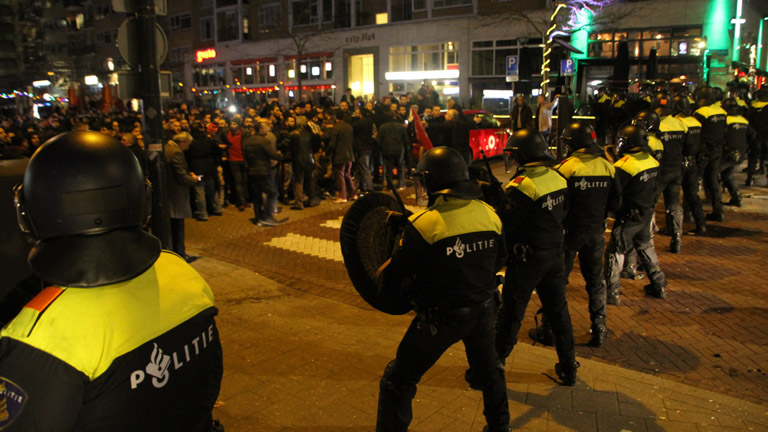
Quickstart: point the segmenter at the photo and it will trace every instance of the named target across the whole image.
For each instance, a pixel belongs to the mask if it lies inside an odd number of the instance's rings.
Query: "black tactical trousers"
[[[504,373],[498,366],[498,357],[494,348],[494,323],[496,319],[497,302],[493,300],[483,304],[451,312],[437,313],[432,321],[436,334],[431,329],[429,323],[417,317],[413,320],[398,348],[395,360],[389,363],[380,382],[380,388],[376,432],[406,432],[412,419],[412,400],[416,393],[416,386],[422,377],[437,361],[446,350],[458,341],[464,342],[468,362],[482,388],[484,404],[484,413],[490,432],[506,431],[509,423],[509,412]]]
[[[653,286],[659,288],[666,288],[665,276],[660,267],[651,235],[651,219],[653,214],[652,210],[646,210],[636,220],[618,221],[614,223],[610,240],[605,252],[605,277],[608,293],[616,293],[620,288],[620,274],[623,267],[626,253],[634,246],[642,264]]]
[[[700,180],[698,164],[695,159],[691,158],[690,165],[686,167],[683,171],[682,185],[684,201],[687,208],[691,213],[698,228],[705,226],[706,224],[700,198],[698,194],[699,178]]]
[[[722,148],[716,147],[711,150],[708,154],[705,165],[703,167],[703,174],[704,186],[712,204],[712,214],[716,216],[722,216],[723,212],[722,198],[720,178],[720,163],[722,156]]]
[[[496,348],[503,363],[515,346],[524,315],[534,289],[536,290],[541,301],[544,315],[551,324],[555,339],[556,349],[560,364],[571,365],[575,360],[573,329],[566,299],[566,278],[564,274],[564,255],[561,248],[534,251],[524,257],[515,257],[508,264],[502,295],[502,305],[496,331]]]
[[[741,203],[741,197],[739,187],[736,183],[733,175],[736,168],[743,160],[734,161],[726,158],[721,159],[721,180],[723,185],[728,191],[731,198],[734,202]]]
[[[578,253],[581,273],[585,281],[589,300],[589,311],[592,324],[605,324],[606,316],[606,289],[602,269],[602,261],[605,243],[604,234],[605,230],[601,225],[596,228],[569,230],[565,237],[564,252],[564,273],[567,279],[572,270],[575,258]]]
[[[748,179],[752,179],[759,166],[759,167],[763,167],[764,162],[768,154],[768,137],[759,137],[749,143],[748,156]]]
[[[680,193],[682,184],[682,167],[675,170],[662,170],[656,184],[656,202],[663,193],[666,217],[666,227],[671,235],[682,235],[683,225],[683,217],[684,215],[680,197]]]

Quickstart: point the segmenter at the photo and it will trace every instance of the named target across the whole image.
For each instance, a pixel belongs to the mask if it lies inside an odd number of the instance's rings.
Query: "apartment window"
[[[531,75],[536,74],[540,71],[542,59],[541,39],[530,39],[524,45],[515,40],[472,41],[472,50],[471,77],[495,77],[506,76],[506,60],[508,56],[519,55],[520,65],[519,74],[529,79]]]
[[[433,0],[433,9],[453,7],[460,6],[471,5],[473,0]]]
[[[413,11],[421,11],[426,9],[426,1],[428,0],[413,0]]]
[[[170,17],[169,22],[169,27],[170,31],[176,31],[185,30],[191,28],[191,15],[188,13],[182,14]]]
[[[199,7],[200,9],[204,9],[211,8],[213,5],[213,0],[199,0]]]
[[[95,18],[103,18],[108,16],[113,13],[112,9],[111,2],[106,3],[100,4],[96,6],[96,11]]]
[[[200,37],[202,41],[214,40],[214,24],[213,17],[206,17],[200,19]]]
[[[168,59],[169,65],[181,65],[185,63],[185,59],[192,50],[191,46],[185,46],[183,47],[176,47],[171,49],[169,53]]]
[[[239,40],[239,25],[238,14],[236,10],[230,10],[217,13],[217,41],[222,42],[222,41]]]
[[[292,2],[293,12],[293,25],[298,26],[314,24],[317,24],[318,20],[318,0],[295,0]]]
[[[110,31],[102,32],[96,35],[96,39],[97,43],[104,44],[110,44],[116,42],[117,36],[117,30]]]
[[[258,12],[258,31],[262,33],[278,30],[281,28],[282,20],[282,8],[280,3],[271,3],[273,4],[260,5]]]
[[[216,0],[216,6],[217,8],[221,8],[229,6],[233,6],[238,4],[238,0]]]

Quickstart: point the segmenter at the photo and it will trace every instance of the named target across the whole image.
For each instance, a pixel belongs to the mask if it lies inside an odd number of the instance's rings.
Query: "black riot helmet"
[[[547,143],[541,134],[532,129],[525,128],[517,131],[509,138],[506,145],[505,152],[509,152],[511,158],[516,160],[521,167],[531,163],[542,162],[546,164],[554,164],[556,160],[549,150]]]
[[[637,125],[643,128],[646,132],[650,133],[659,131],[660,122],[660,118],[658,114],[654,111],[650,110],[642,110],[636,114],[632,121],[632,124]]]
[[[648,136],[645,129],[637,125],[627,125],[620,130],[617,136],[617,143],[616,150],[619,155],[641,151],[644,151],[649,153],[652,151],[649,145]]]
[[[481,191],[477,184],[470,180],[467,164],[459,152],[452,148],[442,146],[433,148],[423,155],[417,166],[416,175],[423,182],[429,196],[445,195],[468,199],[481,197]]]
[[[698,107],[702,107],[712,105],[716,100],[713,89],[707,86],[703,86],[695,90],[693,97]]]
[[[758,101],[764,102],[768,102],[768,87],[764,86],[759,90],[755,93],[755,96]]]
[[[742,109],[734,98],[726,98],[722,103],[721,107],[726,111],[729,116],[736,116],[741,115]]]
[[[714,102],[721,101],[723,100],[724,94],[723,89],[719,87],[712,87]]]
[[[657,92],[651,102],[651,108],[660,116],[668,116],[674,114],[673,101],[668,92],[665,91]]]
[[[673,109],[676,114],[679,113],[687,117],[691,115],[691,109],[690,102],[687,96],[678,94],[678,95],[674,96],[672,100]]]
[[[160,253],[160,241],[140,228],[146,223],[150,211],[149,184],[144,178],[138,161],[132,152],[108,135],[91,131],[80,131],[60,134],[49,140],[38,149],[30,160],[22,184],[16,187],[15,198],[19,226],[38,240],[29,256],[30,267],[45,280],[57,284],[76,287],[95,286],[126,280],[149,267]]]
[[[577,121],[573,122],[563,131],[562,138],[570,153],[580,149],[586,149],[585,151],[591,154],[598,155],[602,155],[604,152],[603,148],[596,142],[596,133],[593,127],[588,123],[584,123]]]

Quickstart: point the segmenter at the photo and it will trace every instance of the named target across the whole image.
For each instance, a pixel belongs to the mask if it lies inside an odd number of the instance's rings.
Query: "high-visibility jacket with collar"
[[[689,116],[678,115],[677,118],[683,122],[686,126],[687,131],[686,133],[683,151],[683,155],[686,157],[697,157],[701,149],[701,123],[693,117]]]
[[[633,209],[641,213],[652,212],[655,204],[655,187],[659,171],[659,163],[650,154],[641,151],[625,155],[614,164],[616,171],[616,180],[621,196],[621,204],[616,214],[616,219],[623,219],[630,215]]]
[[[573,152],[571,156],[553,168],[566,179],[568,186],[568,213],[566,217],[565,226],[569,231],[584,228],[602,229],[608,212],[614,211],[617,200],[615,182],[615,167],[603,157],[587,153],[584,148]]]
[[[660,162],[660,168],[662,172],[671,171],[681,171],[682,162],[684,157],[684,149],[687,127],[685,123],[679,119],[670,115],[663,118],[660,123],[658,137],[663,144],[664,151],[662,160]]]
[[[724,144],[726,125],[726,120],[727,114],[719,105],[713,104],[713,105],[701,107],[695,111],[693,116],[702,124],[701,139],[705,150],[710,153],[710,158],[721,152]]]
[[[222,373],[222,351],[214,317],[217,313],[211,291],[206,282],[180,256],[164,251],[148,270],[128,281],[105,286],[84,288],[48,287],[32,300],[2,332],[0,340],[0,385],[5,387],[5,411],[8,415],[0,424],[12,431],[39,432],[58,431],[198,431],[210,427],[212,407],[218,395]]]
[[[519,170],[517,174],[505,188],[505,195],[501,215],[507,237],[507,244],[512,247],[517,244],[525,244],[535,251],[562,247],[564,223],[567,212],[567,181],[555,171],[547,166],[536,166],[526,165]]]
[[[410,276],[414,278],[414,298],[420,307],[448,310],[474,305],[489,299],[496,291],[495,274],[506,262],[506,248],[502,231],[502,223],[493,208],[482,201],[448,196],[439,196],[430,208],[411,215],[405,227],[401,241],[395,249],[390,263],[385,270],[385,277],[397,280]]]
[[[745,155],[748,147],[748,142],[755,138],[755,132],[745,117],[738,115],[740,116],[728,116],[726,120],[727,126],[726,132],[724,152],[729,152],[738,151],[741,157]]]

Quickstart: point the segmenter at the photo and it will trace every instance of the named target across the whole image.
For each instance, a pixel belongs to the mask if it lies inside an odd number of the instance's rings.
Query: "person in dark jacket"
[[[318,204],[313,175],[315,167],[315,162],[313,154],[313,149],[318,146],[319,137],[313,133],[305,116],[300,116],[296,118],[296,128],[291,133],[289,138],[291,155],[292,155],[293,189],[295,203],[291,208],[294,210],[303,210],[305,197],[304,194],[306,190],[308,200],[306,206],[311,207]]]
[[[198,122],[196,135],[187,153],[187,158],[191,170],[200,176],[202,180],[194,185],[195,209],[194,218],[199,221],[207,221],[209,214],[220,216],[222,212],[217,193],[218,166],[221,164],[220,149],[212,133],[198,129],[202,126]]]
[[[397,187],[402,189],[405,185],[405,171],[403,153],[405,148],[410,142],[405,125],[400,120],[390,116],[390,120],[381,125],[377,132],[377,139],[384,161],[385,173],[391,175],[394,169],[397,171]]]
[[[534,128],[533,119],[533,112],[530,106],[525,101],[525,97],[522,95],[518,95],[517,102],[513,108],[510,116],[510,120],[513,131],[516,131],[525,128]]]
[[[198,183],[202,179],[195,173],[190,171],[183,152],[187,150],[193,141],[192,136],[187,132],[182,132],[174,136],[172,140],[167,142],[164,150],[168,180],[167,185],[169,214],[171,225],[172,249],[190,263],[198,258],[186,254],[185,243],[185,232],[184,219],[192,217],[190,202],[190,188]]]
[[[445,121],[442,126],[441,145],[453,148],[459,152],[464,158],[467,165],[470,165],[472,160],[472,151],[469,142],[469,130],[470,126],[468,121],[455,109],[449,109],[445,115]]]
[[[147,432],[211,431],[212,411],[219,393],[223,369],[221,344],[215,320],[214,295],[205,280],[177,254],[161,250],[160,241],[142,229],[148,218],[148,192],[149,188],[132,153],[107,135],[88,131],[61,135],[43,145],[29,163],[23,183],[17,190],[19,226],[37,240],[28,258],[31,270],[48,284],[0,333],[0,429],[7,431],[42,432],[76,431]]]
[[[333,202],[337,203],[347,203],[348,199],[355,200],[357,196],[355,183],[352,177],[352,165],[354,161],[354,130],[350,124],[336,118],[335,114],[332,110],[328,112],[328,122],[331,126],[323,136],[328,139],[328,145],[325,152],[331,159],[333,170],[333,174],[338,186],[339,190],[338,198]]]
[[[361,193],[367,193],[373,190],[372,170],[371,161],[372,154],[375,147],[375,137],[377,130],[372,118],[372,113],[365,108],[356,107],[352,116],[352,124],[354,132],[354,145],[355,159],[354,170]]]
[[[285,222],[287,218],[276,220],[274,216],[277,205],[277,191],[271,169],[272,161],[281,161],[284,157],[266,137],[268,125],[259,121],[255,126],[255,134],[246,138],[243,148],[244,157],[248,168],[248,184],[253,206],[256,223],[260,226],[269,227]],[[265,202],[262,194],[267,194]]]

